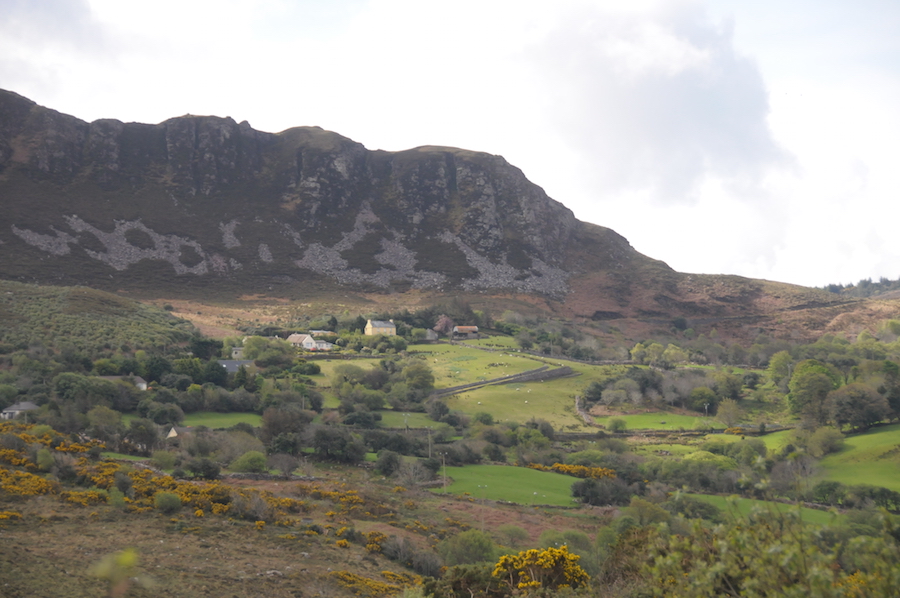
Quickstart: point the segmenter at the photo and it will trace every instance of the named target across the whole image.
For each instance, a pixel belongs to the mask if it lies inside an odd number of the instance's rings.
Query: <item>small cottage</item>
[[[6,420],[10,420],[15,418],[22,414],[39,409],[39,407],[35,404],[28,401],[22,401],[14,404],[0,412],[0,419]]]

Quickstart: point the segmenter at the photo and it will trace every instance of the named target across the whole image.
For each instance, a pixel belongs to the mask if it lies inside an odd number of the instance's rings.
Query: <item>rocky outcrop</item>
[[[315,127],[297,127],[275,134],[256,131],[246,122],[210,116],[183,116],[152,125],[104,119],[88,123],[40,106],[13,93],[0,90],[0,276],[32,281],[90,284],[103,275],[127,287],[130,272],[139,269],[143,281],[159,280],[162,285],[207,276],[258,285],[268,280],[316,280],[371,289],[509,290],[553,296],[565,295],[572,273],[594,267],[585,256],[614,256],[619,263],[640,256],[620,237],[601,247],[584,249],[586,226],[501,157],[454,148],[423,147],[401,152],[371,151],[347,138]]]

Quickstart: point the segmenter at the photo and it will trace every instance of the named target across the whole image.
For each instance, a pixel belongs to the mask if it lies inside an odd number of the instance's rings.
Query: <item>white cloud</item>
[[[453,145],[502,155],[583,219],[617,230],[639,250],[684,271],[730,273],[810,284],[900,275],[893,226],[900,215],[898,163],[900,131],[900,40],[893,29],[900,12],[896,2],[865,0],[850,5],[830,0],[736,2],[732,0],[617,2],[613,1],[461,0],[450,5],[409,0],[283,0],[243,1],[6,0],[0,3],[0,86],[87,121],[103,117],[153,123],[186,113],[231,116],[268,132],[299,125],[321,125],[374,148],[398,150],[420,145]]]
[[[546,78],[547,91],[555,100],[550,116],[585,162],[586,182],[597,192],[608,194],[637,189],[647,189],[649,197],[663,203],[695,203],[705,176],[734,179],[736,190],[758,181],[767,168],[786,162],[785,156],[772,139],[767,123],[768,103],[763,79],[753,63],[734,51],[729,27],[711,25],[702,11],[687,3],[654,13],[618,15],[592,8],[575,11],[534,50],[541,77]]]

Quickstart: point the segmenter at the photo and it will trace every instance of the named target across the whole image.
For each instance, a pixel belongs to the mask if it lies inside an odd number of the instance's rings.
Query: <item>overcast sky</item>
[[[371,149],[400,150],[423,145],[447,145],[502,155],[582,220],[615,229],[639,251],[684,272],[735,274],[814,286],[900,276],[900,3],[895,0],[708,0],[704,1],[458,0],[448,3],[423,0],[0,0],[0,87],[87,121],[103,118],[152,123],[188,113],[230,116],[269,133],[300,125],[317,125],[351,138]]]

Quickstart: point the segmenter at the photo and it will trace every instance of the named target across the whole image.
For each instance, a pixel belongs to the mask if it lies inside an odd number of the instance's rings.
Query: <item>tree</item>
[[[682,349],[676,345],[670,343],[666,348],[662,355],[662,361],[668,365],[672,365],[684,363],[688,361],[688,354]]]
[[[402,462],[400,455],[394,451],[388,450],[383,450],[378,453],[376,464],[376,470],[383,475],[389,477],[399,470]]]
[[[772,507],[755,511],[746,517],[738,517],[712,528],[697,521],[689,533],[671,533],[663,528],[647,544],[649,550],[642,560],[645,564],[642,573],[648,596],[685,597],[701,596],[808,597],[827,598],[894,595],[900,584],[900,550],[896,541],[889,537],[857,538],[848,542],[823,542],[823,531],[800,521],[799,510],[783,513]]]
[[[717,371],[712,374],[712,378],[715,384],[715,390],[722,399],[729,398],[735,400],[739,399],[743,383],[741,377],[724,371]]]
[[[826,405],[830,419],[835,423],[839,430],[846,424],[858,429],[865,429],[887,417],[890,412],[890,408],[885,397],[881,395],[874,389],[864,383],[853,383],[827,393]]]
[[[710,410],[715,408],[719,400],[719,396],[709,388],[704,386],[700,386],[691,390],[688,399],[688,403],[691,409],[708,415]]]
[[[88,431],[92,435],[99,439],[116,446],[125,431],[121,413],[104,406],[96,406],[90,410],[87,414],[89,425]]]
[[[626,431],[627,426],[627,422],[620,418],[613,418],[607,421],[608,429],[612,432],[618,433]]]
[[[821,371],[813,370],[805,370],[793,375],[789,384],[788,403],[792,413],[805,415],[820,425],[824,424],[829,417],[825,408],[825,401],[828,395],[834,388],[834,384],[831,378]]]
[[[634,493],[625,482],[618,478],[611,478],[593,479],[589,478],[575,482],[571,488],[573,497],[580,500],[580,502],[596,506],[619,505],[625,505],[629,503],[631,498]]]
[[[732,399],[726,399],[718,405],[716,413],[716,418],[728,428],[734,427],[735,425],[739,423],[743,416],[743,411],[737,402]]]
[[[630,350],[630,356],[633,361],[638,364],[644,364],[647,356],[647,349],[643,343],[636,343],[634,347]]]
[[[354,436],[346,428],[326,427],[318,427],[314,433],[312,443],[313,448],[316,454],[323,458],[353,464],[361,462],[365,455],[365,446],[360,439]]]
[[[217,359],[210,359],[204,366],[200,376],[203,382],[207,383],[211,383],[221,387],[227,386],[228,374],[224,366],[218,363]]]
[[[230,465],[230,469],[237,472],[254,473],[261,473],[266,471],[266,457],[262,452],[256,451],[248,451],[242,455]]]
[[[885,360],[882,368],[885,378],[884,390],[886,399],[891,410],[891,417],[894,419],[900,418],[900,365],[891,361]]]
[[[448,316],[443,314],[438,317],[438,318],[435,324],[432,329],[439,334],[442,334],[448,337],[451,333],[455,325],[454,321]]]
[[[131,420],[125,437],[129,440],[141,450],[148,454],[152,451],[158,441],[159,437],[157,425],[151,420],[144,418]]]
[[[844,443],[844,438],[843,434],[834,428],[826,427],[821,427],[814,431],[806,441],[807,452],[814,457],[818,458],[841,449]]]
[[[270,468],[278,470],[285,479],[289,479],[294,471],[300,465],[300,460],[292,454],[284,453],[277,453],[268,457],[266,464]]]
[[[263,412],[260,430],[260,438],[264,443],[269,444],[277,437],[284,434],[300,434],[315,416],[314,412],[302,410],[299,405],[289,404],[278,408],[272,407],[268,408]]]
[[[788,351],[779,351],[770,357],[767,372],[770,378],[776,385],[780,385],[782,381],[790,379],[790,369],[793,359]]]
[[[444,560],[445,565],[450,566],[465,564],[473,564],[483,562],[493,561],[496,557],[497,548],[489,534],[473,529],[464,531],[438,543],[437,551]]]
[[[217,479],[220,473],[220,467],[217,463],[207,458],[203,457],[190,460],[186,465],[187,470],[193,473],[194,476],[202,479],[213,480]]]

